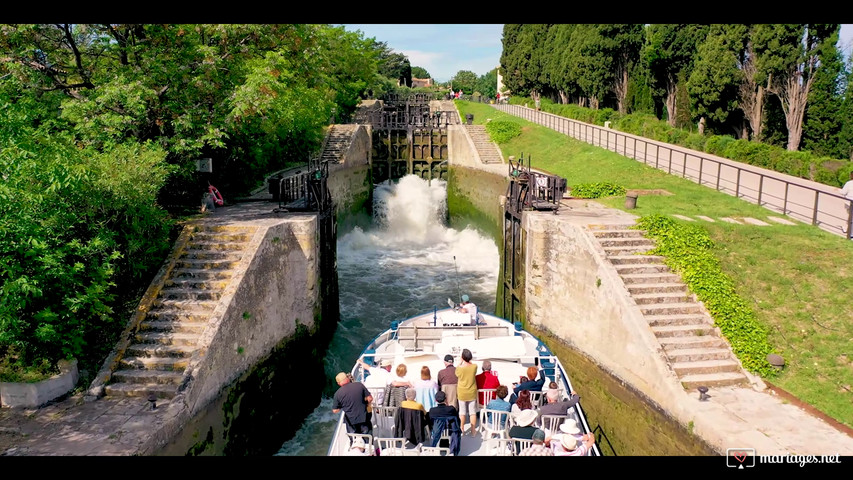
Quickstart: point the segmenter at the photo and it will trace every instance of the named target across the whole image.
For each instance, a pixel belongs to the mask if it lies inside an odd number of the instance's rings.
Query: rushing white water
[[[475,228],[468,227],[460,231],[447,227],[446,184],[444,180],[427,181],[413,175],[402,177],[397,183],[378,185],[374,192],[374,224],[366,230],[356,227],[348,233],[340,234],[337,245],[337,265],[339,280],[341,318],[325,359],[327,376],[332,379],[338,371],[349,371],[367,342],[390,326],[391,321],[404,319],[433,309],[446,307],[448,297],[458,302],[461,295],[466,293],[482,312],[494,313],[499,263],[499,250],[494,241]],[[304,422],[294,438],[284,443],[278,455],[325,455],[337,420],[331,411],[331,398],[322,398],[318,407]]]

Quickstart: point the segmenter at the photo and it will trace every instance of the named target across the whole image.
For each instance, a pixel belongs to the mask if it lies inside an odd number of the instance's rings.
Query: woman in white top
[[[427,412],[436,405],[435,394],[439,388],[437,382],[431,378],[431,373],[428,366],[424,365],[421,369],[421,378],[413,383],[416,390],[416,401],[422,404]]]

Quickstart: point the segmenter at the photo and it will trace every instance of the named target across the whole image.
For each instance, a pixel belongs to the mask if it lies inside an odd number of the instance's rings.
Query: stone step
[[[219,300],[223,294],[221,290],[208,290],[189,288],[176,288],[165,288],[161,289],[158,298],[166,300],[189,300],[193,301],[204,300]]]
[[[639,305],[654,305],[665,304],[688,303],[694,300],[691,294],[684,292],[663,292],[641,293],[632,293],[632,296],[635,302]]]
[[[241,234],[252,234],[259,228],[254,226],[246,227],[238,227],[226,225],[213,225],[209,224],[207,225],[198,225],[194,226],[195,230],[193,233],[228,234],[238,233]]]
[[[110,382],[117,383],[145,384],[166,385],[171,385],[175,387],[181,383],[183,376],[183,372],[153,370],[135,369],[129,370],[117,370],[112,373]]]
[[[641,237],[631,238],[633,237],[613,237],[611,238],[599,238],[599,243],[604,247],[638,247],[642,246],[648,249],[654,248],[656,245],[654,241]]]
[[[680,275],[673,273],[641,273],[639,274],[621,274],[620,276],[623,282],[626,286],[631,285],[642,284],[646,285],[653,284],[671,284],[676,283],[681,284],[682,282]]]
[[[173,305],[155,305],[148,311],[145,317],[145,321],[198,322],[207,322],[214,309],[206,304],[204,305],[187,305],[180,307]]]
[[[733,358],[730,350],[726,348],[686,348],[666,351],[667,357],[674,363],[702,361],[713,360],[725,360]]]
[[[629,292],[633,295],[659,294],[666,293],[681,293],[686,294],[688,290],[686,285],[681,283],[662,283],[640,284],[635,283],[627,285]]]
[[[642,255],[638,254],[636,255],[615,255],[607,257],[610,262],[615,265],[642,264],[664,264],[664,257],[655,255]]]
[[[642,245],[640,246],[612,246],[608,247],[606,246],[602,247],[604,251],[608,258],[615,256],[625,256],[633,254],[644,254],[648,252],[654,248],[654,246],[648,246]]]
[[[668,337],[701,336],[715,336],[715,331],[713,326],[709,324],[695,324],[691,325],[667,325],[650,327],[657,338]]]
[[[123,357],[120,362],[123,369],[141,369],[167,371],[183,372],[189,364],[189,357]]]
[[[194,240],[188,243],[187,249],[193,250],[212,251],[239,251],[245,249],[248,241],[237,242],[229,241],[218,241],[214,239],[203,241],[196,241]]]
[[[227,287],[230,279],[202,279],[182,277],[178,277],[176,278],[170,278],[164,281],[164,287],[171,287],[187,289],[188,288],[204,290],[222,290]]]
[[[627,264],[625,265],[614,265],[617,271],[621,275],[659,273],[668,273],[672,271],[666,264]]]
[[[603,229],[599,230],[594,230],[593,235],[599,239],[608,238],[644,238],[645,231],[634,229]]]
[[[691,303],[658,304],[652,305],[640,305],[641,312],[645,315],[669,315],[692,314],[697,314],[704,313],[702,309],[698,303]]]
[[[251,240],[252,234],[247,232],[209,232],[201,231],[199,232],[194,232],[190,234],[190,240],[194,243],[216,243],[245,244]]]
[[[680,378],[683,387],[687,390],[695,390],[698,386],[718,387],[747,384],[749,380],[740,372],[720,372],[722,373],[696,374],[686,375]],[[708,393],[713,398],[713,392],[711,389]]]
[[[156,332],[146,331],[134,333],[134,340],[140,343],[147,344],[182,346],[192,347],[197,345],[200,335],[196,333],[164,332]]]
[[[177,389],[175,385],[145,384],[119,383],[115,384],[109,384],[105,386],[105,394],[109,396],[124,397],[142,397],[145,401],[147,407],[147,398],[150,394],[154,394],[158,399],[173,399],[177,394]]]
[[[153,300],[152,306],[162,310],[172,311],[179,310],[185,310],[193,313],[208,312],[212,312],[218,303],[218,301],[212,300],[200,300],[178,299],[166,299],[158,297]]]
[[[692,325],[705,323],[709,323],[704,314],[671,314],[669,315],[647,315],[644,317],[650,326],[654,327],[657,326]]]
[[[708,360],[681,362],[673,362],[672,366],[677,375],[680,377],[687,375],[706,374],[729,372],[740,372],[740,366],[738,362],[732,359],[725,359],[721,360]]]
[[[185,279],[214,280],[229,279],[233,276],[233,272],[230,269],[214,270],[199,268],[175,268],[171,273],[169,280],[177,281]]]
[[[198,348],[182,345],[167,345],[149,344],[145,344],[132,344],[128,346],[125,352],[125,356],[150,357],[190,357]]]
[[[181,257],[176,262],[176,266],[183,269],[192,269],[196,270],[200,269],[219,270],[230,270],[236,268],[240,263],[240,259],[232,260],[219,260],[197,259]]]
[[[239,261],[243,255],[243,251],[241,250],[226,251],[222,250],[197,250],[190,248],[188,248],[181,254],[180,259],[214,260],[227,261]]]
[[[674,350],[704,348],[728,348],[728,346],[720,337],[704,335],[702,336],[663,337],[657,339],[667,353]]]
[[[167,332],[192,334],[201,335],[208,324],[206,315],[201,321],[150,320],[140,321],[139,331],[144,332]]]

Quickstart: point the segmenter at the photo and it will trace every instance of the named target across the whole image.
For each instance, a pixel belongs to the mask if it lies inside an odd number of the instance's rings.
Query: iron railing
[[[552,129],[576,139],[617,153],[670,173],[759,205],[771,210],[819,227],[831,233],[853,238],[850,226],[853,222],[853,201],[831,190],[830,186],[810,185],[806,181],[778,172],[748,165],[719,157],[714,157],[697,151],[586,123],[519,105],[498,104],[493,106],[500,110]]]

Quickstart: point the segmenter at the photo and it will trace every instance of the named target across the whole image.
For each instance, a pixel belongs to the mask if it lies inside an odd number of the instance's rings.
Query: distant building
[[[423,87],[428,87],[432,86],[433,83],[431,78],[421,79],[413,77],[412,78],[412,88]]]

